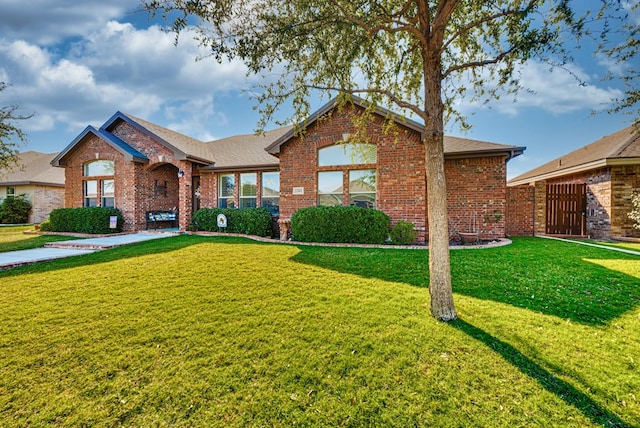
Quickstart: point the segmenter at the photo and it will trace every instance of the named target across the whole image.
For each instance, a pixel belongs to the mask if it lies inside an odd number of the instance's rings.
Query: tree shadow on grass
[[[190,235],[180,235],[178,236],[139,242],[114,248],[81,255],[52,260],[44,261],[0,271],[0,279],[28,274],[49,272],[64,269],[93,265],[143,256],[165,253],[175,251],[194,245],[210,242],[214,239],[216,243],[242,244],[254,242],[242,238],[228,237],[213,238]]]
[[[480,250],[457,250],[451,252],[451,268],[454,293],[461,294],[480,299],[504,303],[588,325],[603,325],[640,305],[640,290],[638,278],[599,265],[590,261],[627,260],[640,261],[637,256],[601,249],[536,238],[520,238],[509,246]],[[349,274],[424,287],[428,286],[428,252],[423,250],[402,250],[316,247],[299,246],[300,252],[291,259],[296,262],[318,266]]]
[[[511,345],[493,336],[481,329],[462,320],[458,319],[448,324],[461,331],[470,337],[483,343],[489,348],[501,356],[521,372],[539,383],[542,387],[562,400],[569,405],[574,406],[594,423],[607,427],[633,427],[619,417],[600,405],[591,398],[568,383],[557,377],[523,354]]]

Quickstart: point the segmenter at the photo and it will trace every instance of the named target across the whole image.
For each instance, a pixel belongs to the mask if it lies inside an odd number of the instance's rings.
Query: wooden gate
[[[586,235],[586,184],[547,184],[546,189],[546,234],[573,235]]]

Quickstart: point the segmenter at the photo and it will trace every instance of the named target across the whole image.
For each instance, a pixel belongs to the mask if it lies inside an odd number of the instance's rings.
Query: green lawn
[[[535,238],[516,239],[510,246],[484,250],[451,251],[454,292],[460,320],[449,324],[437,322],[428,315],[429,297],[425,286],[427,251],[312,247],[258,243],[238,238],[179,236],[0,272],[0,426],[400,426],[509,426],[640,426],[640,257],[589,247]]]
[[[0,226],[0,252],[23,250],[43,247],[45,243],[68,240],[77,238],[67,236],[49,235],[39,235],[25,234],[23,231],[34,230],[34,226]]]

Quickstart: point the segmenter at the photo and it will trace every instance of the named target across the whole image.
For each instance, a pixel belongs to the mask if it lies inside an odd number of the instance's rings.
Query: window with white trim
[[[115,207],[115,182],[114,177],[115,165],[113,161],[105,160],[97,160],[83,164],[83,174],[85,178],[83,182],[83,206],[88,207],[94,207],[99,206],[112,208]]]
[[[255,208],[257,199],[257,173],[244,173],[240,175],[240,208]]]
[[[235,188],[235,174],[220,174],[219,177],[218,206],[220,208],[235,208],[234,192]]]
[[[261,189],[261,207],[265,208],[273,215],[279,215],[280,183],[279,172],[262,172]]]
[[[343,191],[343,171],[326,171],[324,172],[318,172],[318,206],[337,206],[342,205]]]
[[[376,194],[376,169],[371,169],[367,170],[349,170],[349,205],[357,206],[367,208],[375,208]]]
[[[376,208],[376,178],[377,148],[375,144],[347,143],[341,143],[318,149],[318,206],[333,206],[346,204],[368,208]],[[348,177],[348,188],[344,189],[344,182]]]

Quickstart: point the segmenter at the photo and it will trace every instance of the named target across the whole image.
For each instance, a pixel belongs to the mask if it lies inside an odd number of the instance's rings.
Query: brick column
[[[192,169],[193,167],[191,163],[187,161],[180,161],[177,163],[179,178],[178,180],[179,184],[179,228],[181,232],[186,231],[191,221],[192,213]]]

